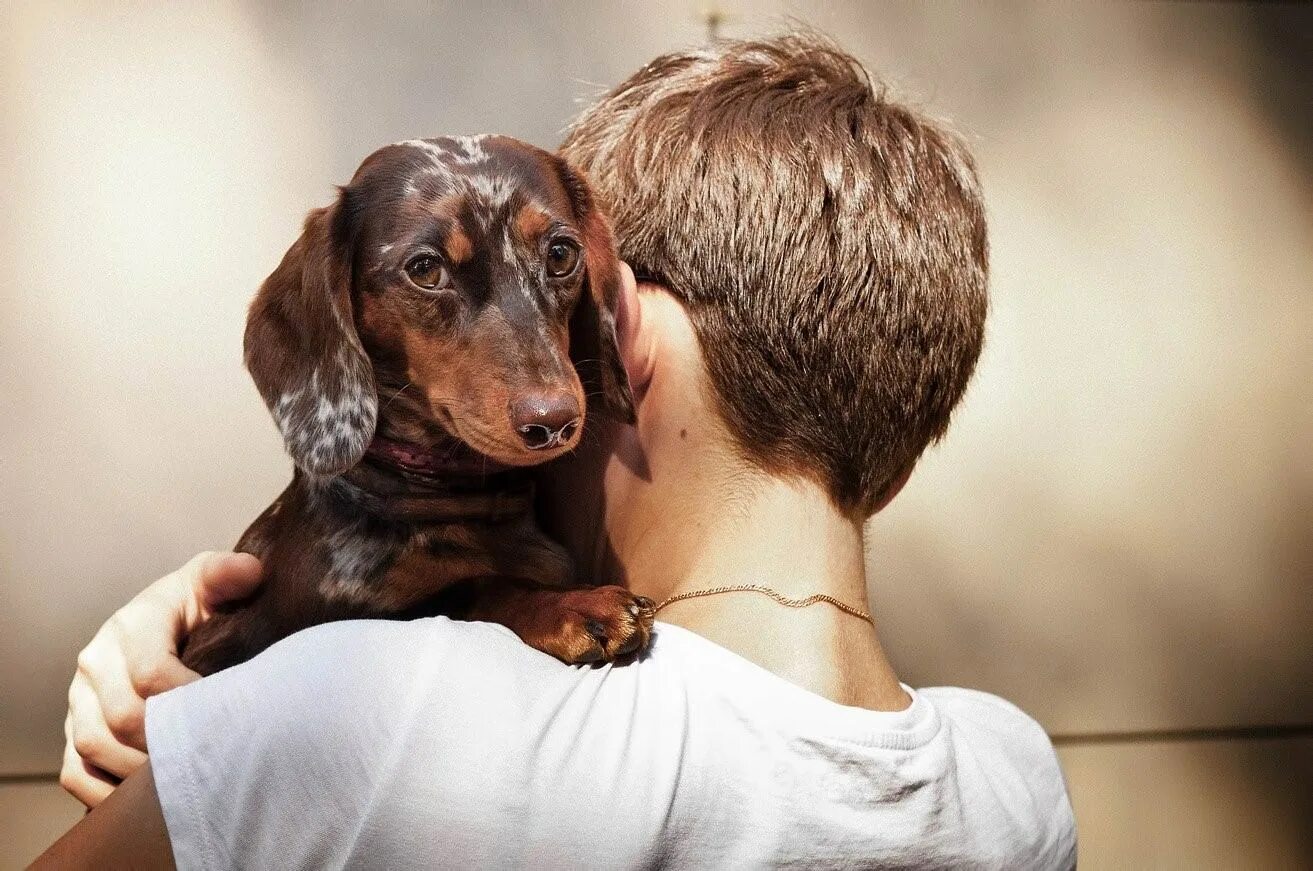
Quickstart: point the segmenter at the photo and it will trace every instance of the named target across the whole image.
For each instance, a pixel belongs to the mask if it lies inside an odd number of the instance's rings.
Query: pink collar
[[[394,466],[408,472],[433,477],[453,475],[466,476],[484,476],[506,471],[512,468],[474,450],[462,441],[452,438],[426,449],[414,444],[376,436],[367,450],[367,455],[387,465]]]

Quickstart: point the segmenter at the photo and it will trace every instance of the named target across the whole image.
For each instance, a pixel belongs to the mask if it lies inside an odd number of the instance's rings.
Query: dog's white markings
[[[447,152],[436,142],[424,139],[410,139],[394,143],[395,146],[410,147],[420,150],[439,160],[443,160],[447,158]]]
[[[501,176],[490,176],[482,174],[470,176],[468,182],[472,190],[481,197],[489,209],[494,213],[505,208],[514,191],[514,187],[507,179]]]
[[[502,255],[505,261],[508,265],[512,265],[516,264],[516,255],[515,246],[511,231],[509,227],[504,227],[502,235]],[[523,287],[523,282],[521,282],[523,291],[527,292],[527,289]]]
[[[372,436],[377,413],[377,399],[374,392],[350,363],[351,358],[344,349],[339,349],[335,363],[339,382],[337,391],[330,392],[319,368],[313,369],[307,382],[282,394],[272,407],[272,414],[284,438],[288,451],[303,468],[314,474],[339,474],[362,454]]]
[[[323,546],[328,558],[328,567],[319,585],[319,591],[325,598],[360,605],[374,605],[377,593],[376,582],[380,574],[387,566],[398,544],[387,538],[382,538],[366,529],[366,520],[358,519],[336,529],[325,539]]]
[[[488,138],[486,134],[473,136],[461,136],[453,137],[449,140],[453,143],[454,158],[456,163],[467,166],[478,165],[492,159],[485,149],[483,143]]]

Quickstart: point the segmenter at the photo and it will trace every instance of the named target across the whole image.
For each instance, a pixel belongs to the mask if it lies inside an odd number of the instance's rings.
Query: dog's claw
[[[612,586],[574,589],[550,594],[550,607],[539,614],[548,617],[547,624],[558,628],[541,636],[521,634],[526,641],[568,663],[588,663],[607,661],[642,650],[650,642],[653,619],[652,601],[632,594],[622,587]],[[559,623],[549,617],[553,612],[559,615]]]
[[[644,649],[651,640],[654,612],[651,600],[636,596],[617,584],[598,587],[584,587],[562,590],[541,590],[536,592],[537,605],[526,624],[511,627],[529,644],[570,664],[608,662]]]

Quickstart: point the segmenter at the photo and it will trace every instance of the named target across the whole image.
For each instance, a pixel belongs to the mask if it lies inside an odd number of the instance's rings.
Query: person
[[[635,426],[590,421],[586,445],[555,467],[542,495],[555,531],[590,576],[620,582],[661,604],[651,648],[631,663],[570,667],[529,648],[502,626],[437,619],[330,623],[295,634],[246,664],[198,681],[174,657],[179,643],[216,603],[252,590],[260,569],[249,556],[207,554],[149,588],[109,620],[82,654],[71,690],[64,786],[95,809],[45,856],[46,863],[175,863],[181,867],[314,867],[757,868],[762,867],[1073,868],[1074,819],[1055,752],[1040,726],[1008,702],[976,691],[901,685],[866,611],[864,522],[897,495],[925,448],[944,433],[980,352],[986,308],[987,243],[984,209],[972,158],[957,136],[876,88],[857,62],[820,36],[797,34],[661,55],[578,118],[561,152],[589,175],[612,218],[627,270],[617,332],[638,405]]]

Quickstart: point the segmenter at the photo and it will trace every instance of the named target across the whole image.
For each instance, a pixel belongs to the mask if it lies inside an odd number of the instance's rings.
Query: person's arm
[[[502,807],[499,777],[521,784],[522,730],[531,693],[549,675],[572,674],[562,663],[528,648],[504,626],[437,619],[406,622],[375,620],[334,622],[295,633],[247,662],[150,698],[143,717],[152,789],[131,776],[106,801],[125,795],[121,810],[79,827],[51,856],[49,865],[99,860],[116,843],[138,837],[151,814],[162,815],[174,862],[181,867],[346,867],[373,849],[427,849],[433,838],[487,845],[471,833],[483,830]],[[142,864],[167,857],[144,852]],[[107,860],[101,868],[125,864]],[[503,820],[501,832],[515,830]]]
[[[90,809],[110,795],[118,782],[140,768],[147,758],[144,723],[145,699],[198,679],[176,656],[183,641],[196,625],[208,618],[215,605],[248,595],[260,581],[261,565],[252,555],[231,553],[201,553],[176,571],[153,583],[108,619],[78,656],[77,669],[69,689],[69,709],[65,724],[66,743],[60,779],[62,786]]]
[[[487,777],[516,747],[508,737],[492,740],[490,719],[503,719],[511,731],[522,721],[523,672],[502,660],[536,656],[561,669],[559,663],[528,649],[507,629],[486,625],[440,619],[408,622],[373,620],[328,623],[298,632],[246,662],[148,700],[146,728],[154,790],[178,867],[208,868],[349,867],[374,848],[356,845],[362,833],[388,836],[370,844],[405,844],[414,833],[427,832],[421,841],[477,826],[482,816],[468,800],[470,778]],[[447,825],[431,816],[429,801],[415,799],[429,792],[436,777],[450,778],[456,819]],[[131,816],[117,819],[129,834],[139,821]],[[498,680],[515,682],[515,688],[499,688]]]
[[[104,868],[171,869],[175,867],[172,849],[150,767],[149,762],[139,768],[93,810],[41,855],[31,867],[37,871],[44,869],[100,869]]]

